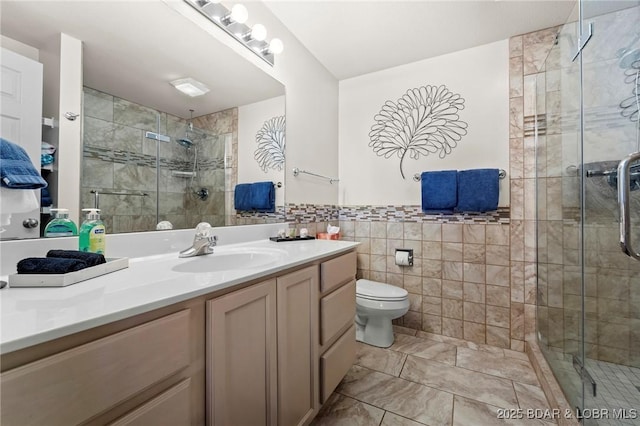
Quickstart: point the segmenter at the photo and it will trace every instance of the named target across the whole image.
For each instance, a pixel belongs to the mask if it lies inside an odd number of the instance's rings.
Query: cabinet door
[[[290,426],[304,424],[314,415],[318,404],[318,369],[317,365],[318,303],[318,266],[313,266],[277,278],[278,332],[278,426]]]
[[[235,425],[247,425],[256,426],[277,424],[277,379],[276,375],[277,361],[276,320],[276,284],[274,279],[230,293],[207,302],[207,396],[208,424],[220,426]]]

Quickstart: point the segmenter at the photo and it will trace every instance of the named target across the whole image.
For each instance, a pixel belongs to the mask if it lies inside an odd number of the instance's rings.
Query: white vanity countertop
[[[175,253],[130,259],[128,268],[66,287],[54,288],[6,288],[0,291],[0,353],[7,353],[173,304],[268,275],[312,261],[351,250],[357,246],[357,242],[318,240],[284,242],[278,243],[267,240],[239,244],[227,245],[218,248],[210,255],[181,259]],[[212,272],[181,272],[178,270],[190,267],[189,262],[197,268],[209,261],[215,261],[216,254],[240,253],[251,250],[275,253],[273,260],[264,265],[251,268],[216,270]]]

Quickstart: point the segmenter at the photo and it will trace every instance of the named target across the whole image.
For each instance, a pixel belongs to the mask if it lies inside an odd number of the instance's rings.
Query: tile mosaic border
[[[320,205],[312,204],[288,204],[284,206],[278,206],[275,213],[253,212],[236,212],[236,219],[243,219],[283,220],[287,222],[298,223],[306,223],[338,221],[404,222],[437,223],[472,223],[477,224],[487,223],[510,224],[510,207],[501,207],[496,212],[478,213],[461,213],[448,215],[444,214],[428,215],[423,213],[420,206],[375,206],[369,205],[353,206]]]

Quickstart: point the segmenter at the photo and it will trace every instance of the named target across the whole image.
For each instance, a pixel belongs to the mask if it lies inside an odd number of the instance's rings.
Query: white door
[[[42,64],[2,47],[0,57],[1,79],[0,90],[1,94],[0,123],[0,136],[23,147],[29,155],[35,167],[40,167],[42,101],[43,87],[43,71]],[[27,213],[13,214],[11,218],[11,224],[5,227],[5,231],[0,234],[0,239],[29,238],[38,238],[40,234],[40,208]],[[34,219],[38,221],[38,225],[33,228],[28,228],[22,225],[26,219]],[[0,207],[4,213],[8,211],[9,206],[3,206],[0,199]],[[36,191],[38,200],[40,199],[39,191]]]

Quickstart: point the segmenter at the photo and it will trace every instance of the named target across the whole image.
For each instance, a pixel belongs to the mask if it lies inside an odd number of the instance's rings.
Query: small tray
[[[64,274],[13,274],[8,276],[8,283],[10,287],[63,287],[103,275],[123,269],[127,268],[129,263],[129,258],[107,258],[105,263],[77,271]]]
[[[303,237],[297,236],[295,237],[272,237],[268,238],[272,241],[277,242],[294,241],[313,240],[316,238],[312,236]]]

